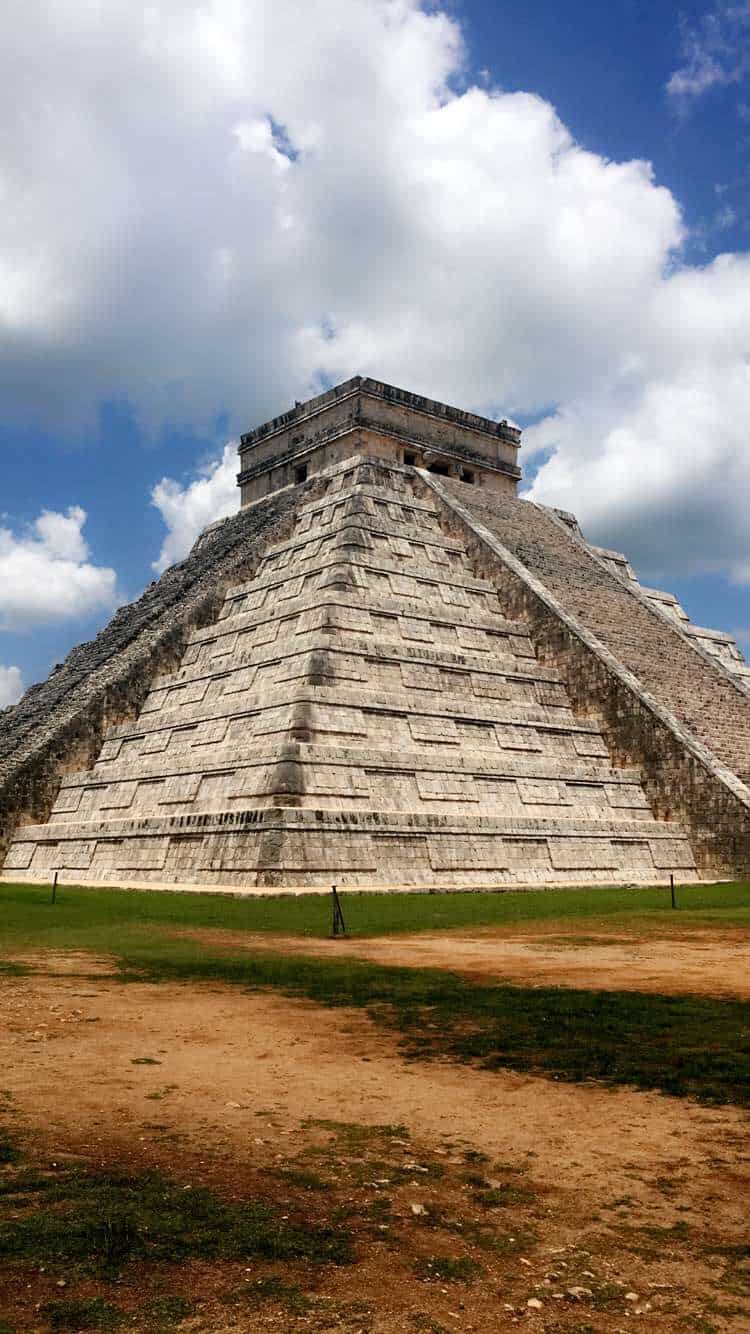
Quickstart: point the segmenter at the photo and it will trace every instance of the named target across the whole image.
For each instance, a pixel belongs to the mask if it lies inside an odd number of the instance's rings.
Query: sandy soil
[[[106,960],[98,960],[84,977],[56,959],[49,974],[0,980],[0,1083],[17,1120],[51,1161],[73,1153],[90,1164],[123,1160],[139,1166],[160,1165],[189,1183],[250,1184],[262,1173],[321,1152],[321,1122],[404,1125],[407,1138],[401,1151],[423,1163],[444,1163],[449,1176],[443,1181],[420,1175],[392,1190],[393,1226],[356,1233],[359,1261],[356,1268],[307,1276],[321,1306],[304,1316],[270,1306],[255,1314],[228,1314],[215,1303],[215,1279],[195,1265],[185,1267],[183,1281],[204,1308],[186,1328],[205,1331],[329,1329],[392,1334],[402,1331],[494,1331],[521,1322],[536,1330],[619,1331],[639,1322],[659,1331],[750,1329],[750,1307],[738,1293],[735,1265],[715,1245],[736,1246],[746,1229],[748,1189],[747,1118],[732,1108],[709,1109],[652,1094],[579,1086],[440,1063],[405,1063],[390,1037],[376,1030],[361,1012],[322,1009],[306,1002],[212,986],[122,984],[106,974]],[[421,1281],[412,1270],[416,1256],[468,1253],[459,1233],[430,1225],[444,1209],[470,1208],[471,1190],[460,1173],[479,1154],[489,1180],[507,1170],[532,1185],[533,1203],[522,1210],[493,1210],[488,1219],[505,1235],[531,1225],[539,1238],[520,1254],[481,1254],[482,1273],[469,1285]],[[55,1291],[56,1273],[35,1274],[12,1297],[16,1328],[47,1329],[34,1310]],[[335,1137],[330,1150],[339,1184],[330,1188],[365,1216],[365,1201],[384,1188],[373,1182],[347,1185],[351,1164]],[[390,942],[392,961],[438,960],[448,944],[439,936]],[[494,945],[484,933],[462,938],[473,964]],[[622,1291],[599,1310],[593,1296],[570,1296],[569,1288],[602,1291]],[[384,941],[368,941],[366,957],[383,957]],[[248,1283],[256,1271],[250,1266],[232,1281]],[[550,943],[546,957],[550,968],[559,956]],[[659,1231],[687,1224],[686,1235]],[[591,947],[627,951],[630,945]],[[146,1057],[160,1064],[134,1064]]]
[[[697,994],[750,999],[750,931],[735,928],[725,930],[712,928],[710,934],[671,932],[663,937],[592,930],[582,935],[580,925],[568,929],[559,922],[529,928],[509,927],[332,940],[201,930],[181,933],[211,944],[252,949],[274,949],[329,958],[345,954],[387,965],[448,969],[475,978],[501,980],[528,985],[545,985]]]

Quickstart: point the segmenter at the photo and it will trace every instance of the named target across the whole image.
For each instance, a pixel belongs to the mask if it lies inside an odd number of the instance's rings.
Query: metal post
[[[671,905],[672,909],[676,909],[675,890],[674,878],[674,874],[670,872]]]
[[[346,927],[336,885],[332,885],[332,937],[335,938],[346,935]]]
[[[53,906],[56,902],[56,892],[58,880],[58,876],[59,872],[55,870],[53,881],[51,902]]]

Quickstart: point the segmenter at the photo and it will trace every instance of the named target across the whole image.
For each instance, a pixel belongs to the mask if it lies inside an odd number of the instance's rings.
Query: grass
[[[44,1303],[40,1312],[48,1320],[52,1330],[80,1331],[85,1330],[115,1330],[125,1319],[124,1313],[116,1306],[99,1297],[93,1298],[65,1299]]]
[[[59,887],[54,907],[47,886],[2,884],[0,888],[0,950],[2,954],[41,948],[89,950],[104,953],[134,946],[158,932],[198,929],[277,933],[324,938],[331,930],[330,902],[326,894],[281,898],[234,899],[218,895]],[[357,937],[435,930],[500,926],[518,923],[588,921],[599,927],[680,930],[694,926],[750,926],[750,883],[679,887],[679,912],[670,910],[668,888],[554,890],[533,892],[415,894],[364,894],[341,892],[348,930]]]
[[[451,1257],[427,1256],[418,1258],[414,1263],[414,1271],[417,1277],[424,1280],[435,1280],[468,1283],[482,1271],[480,1265],[470,1257]]]
[[[190,1188],[157,1174],[95,1173],[72,1171],[48,1175],[36,1173],[25,1182],[23,1176],[9,1184],[0,1215],[0,1261],[72,1266],[101,1275],[118,1271],[135,1261],[179,1263],[196,1257],[213,1260],[260,1258],[271,1261],[300,1259],[309,1262],[349,1263],[352,1257],[348,1236],[328,1226],[299,1225],[282,1217],[280,1211],[259,1199],[229,1204],[205,1187]],[[27,1207],[17,1216],[19,1197]]]

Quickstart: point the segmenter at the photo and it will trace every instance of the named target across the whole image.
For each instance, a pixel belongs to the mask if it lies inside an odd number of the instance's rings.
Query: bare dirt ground
[[[750,1329],[750,1316],[739,1248],[747,1239],[747,1118],[735,1108],[707,1108],[658,1095],[564,1083],[443,1063],[405,1062],[391,1037],[374,1028],[365,1014],[221,986],[120,983],[102,959],[39,956],[36,976],[0,979],[0,1086],[12,1127],[41,1163],[121,1164],[134,1171],[158,1167],[191,1189],[205,1183],[231,1196],[261,1194],[300,1219],[344,1226],[353,1240],[357,1262],[344,1267],[189,1261],[177,1267],[126,1274],[107,1298],[133,1314],[128,1329],[178,1328],[197,1332],[330,1330],[382,1334],[504,1330],[513,1326],[578,1334],[644,1327],[662,1332]],[[463,953],[461,968],[509,977],[508,958],[531,971],[564,964],[568,981],[573,950],[548,942],[496,958],[494,937],[478,933],[361,942],[365,957],[397,962],[445,964]],[[50,1323],[48,1302],[105,1291],[93,1281],[50,1266],[0,1278],[0,1314],[14,1331],[83,1327]],[[151,1326],[139,1316],[143,1294],[152,1291],[178,1293],[190,1303],[186,1321]],[[591,977],[591,949],[611,975],[630,968],[631,942],[580,948],[582,976]],[[658,969],[653,956],[640,956],[644,969]]]
[[[211,944],[259,950],[268,949],[332,958],[345,954],[384,965],[448,969],[476,979],[513,982],[522,985],[558,985],[582,988],[622,989],[750,999],[750,932],[741,928],[712,928],[710,933],[673,931],[663,937],[633,931],[626,933],[593,928],[582,934],[580,924],[567,927],[558,921],[553,923],[414,934],[332,940],[201,930],[180,933]]]

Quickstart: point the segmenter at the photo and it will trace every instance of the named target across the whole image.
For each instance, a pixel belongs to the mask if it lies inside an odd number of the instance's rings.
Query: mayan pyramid
[[[641,587],[624,555],[587,545],[573,517],[517,498],[519,430],[358,376],[254,430],[240,442],[242,510],[204,532],[186,561],[175,567],[0,719],[0,792],[7,880],[49,881],[54,873],[74,883],[260,889],[359,887],[491,888],[508,885],[636,883],[738,876],[750,869],[750,671],[730,636],[694,627],[671,595]]]

